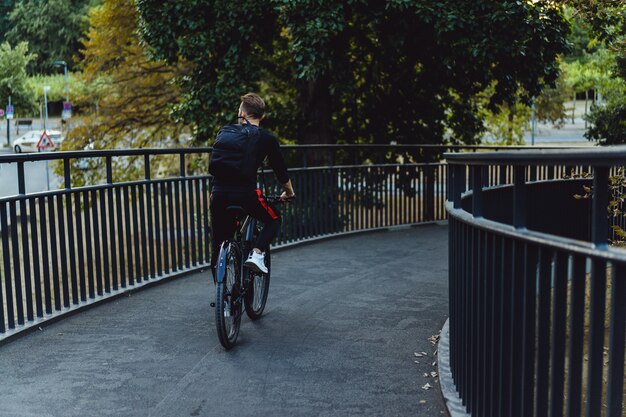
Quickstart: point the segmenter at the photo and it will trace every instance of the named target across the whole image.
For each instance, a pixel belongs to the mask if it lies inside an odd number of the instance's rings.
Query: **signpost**
[[[11,103],[11,96],[9,96],[9,103],[7,107],[6,108],[7,131],[7,144],[10,148],[10,120],[13,119],[14,111],[13,107]]]
[[[36,146],[39,152],[54,148],[55,145],[49,135],[48,135],[46,130],[44,130]],[[49,167],[49,162],[50,161],[46,160],[46,175],[47,187],[48,191],[50,190]]]
[[[46,149],[50,149],[55,147],[55,146],[52,140],[45,130],[44,130],[36,146],[39,151]]]
[[[62,119],[64,119],[66,120],[71,118],[72,109],[71,104],[69,101],[64,101],[63,104]]]

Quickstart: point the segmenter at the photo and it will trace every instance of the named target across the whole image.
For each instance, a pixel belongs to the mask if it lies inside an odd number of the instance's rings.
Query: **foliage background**
[[[554,83],[559,73],[556,57],[567,50],[568,23],[553,1],[522,2],[516,1],[486,2],[447,0],[421,2],[405,1],[370,2],[355,0],[343,2],[321,2],[310,0],[274,0],[260,7],[257,1],[242,1],[236,9],[219,0],[194,0],[182,4],[176,1],[138,0],[141,35],[155,57],[174,63],[182,58],[194,66],[190,77],[181,80],[182,100],[176,111],[180,118],[195,125],[197,143],[206,143],[217,127],[235,116],[239,94],[248,90],[267,91],[270,100],[283,103],[285,113],[272,113],[289,138],[297,138],[300,143],[364,142],[369,143],[405,143],[478,142],[483,126],[475,96],[488,88],[494,89],[488,100],[489,108],[494,110],[503,103],[514,103],[517,98],[527,102],[546,84]],[[283,100],[274,100],[273,87],[282,84]],[[295,126],[284,123],[296,120]]]
[[[53,60],[65,60],[70,68],[70,96],[74,109],[69,145],[81,148],[95,139],[100,147],[207,145],[218,127],[234,118],[241,93],[256,91],[266,98],[269,110],[264,125],[288,143],[477,143],[488,137],[502,144],[519,144],[529,127],[530,106],[533,96],[538,120],[562,126],[569,115],[564,103],[578,93],[590,91],[594,101],[589,118],[588,138],[602,144],[623,143],[626,133],[623,121],[626,96],[625,4],[619,0],[500,1],[440,0],[411,1],[407,0],[321,2],[314,0],[241,1],[236,8],[224,0],[157,1],[83,0],[1,0],[0,5],[0,38],[13,52],[21,42],[29,42],[15,63],[25,64],[25,72],[1,61],[0,67],[27,76],[21,84],[16,110],[23,116],[38,116],[43,100],[42,85],[50,85],[49,101],[64,100],[63,68],[50,66]],[[7,101],[7,86],[0,90],[0,101]]]

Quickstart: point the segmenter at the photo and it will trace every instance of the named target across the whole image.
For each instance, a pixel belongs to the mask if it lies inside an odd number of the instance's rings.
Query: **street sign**
[[[6,118],[9,119],[13,119],[14,110],[12,105],[8,105],[6,108]]]
[[[51,149],[55,147],[54,143],[45,130],[44,130],[36,146],[38,150]]]
[[[71,118],[72,109],[71,102],[67,101],[63,103],[62,119],[67,119]]]

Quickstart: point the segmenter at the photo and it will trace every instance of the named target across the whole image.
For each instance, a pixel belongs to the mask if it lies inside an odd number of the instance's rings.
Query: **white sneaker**
[[[269,269],[265,266],[264,257],[264,253],[257,253],[252,250],[247,260],[245,261],[244,266],[249,268],[257,272],[267,274]]]

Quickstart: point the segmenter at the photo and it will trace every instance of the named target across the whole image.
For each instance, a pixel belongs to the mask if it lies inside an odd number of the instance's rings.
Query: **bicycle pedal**
[[[210,305],[210,307],[214,308],[216,306],[215,302],[211,302]]]

